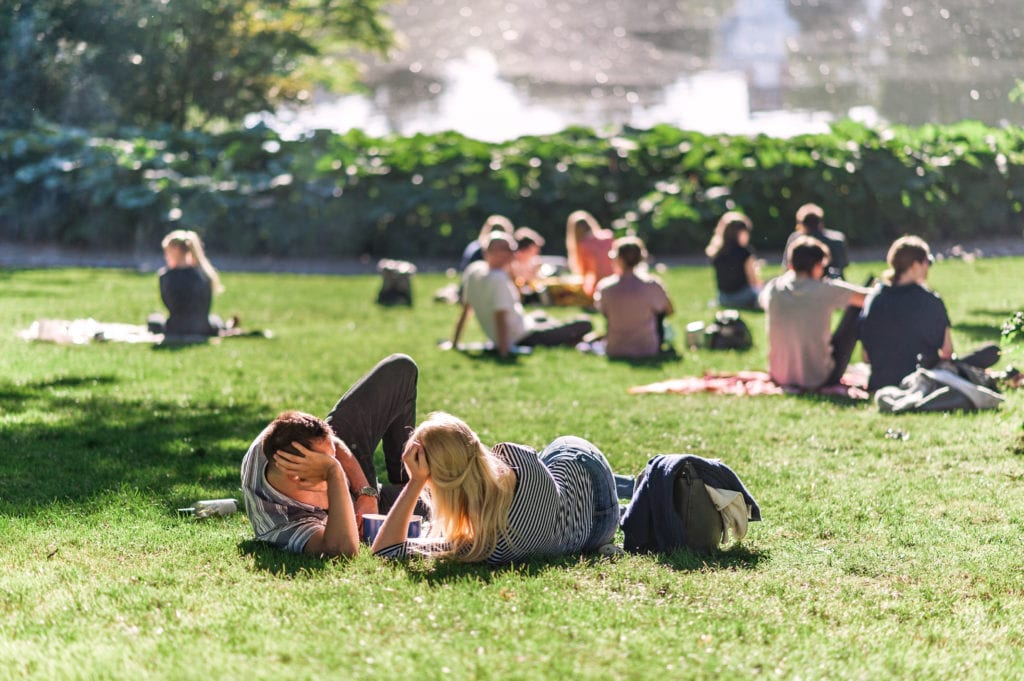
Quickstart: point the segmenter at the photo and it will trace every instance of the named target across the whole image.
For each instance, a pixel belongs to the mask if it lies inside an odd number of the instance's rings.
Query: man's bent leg
[[[593,326],[589,320],[583,319],[564,323],[550,323],[542,325],[536,328],[523,338],[517,341],[516,344],[527,346],[556,346],[563,345],[574,346],[593,330]]]
[[[832,352],[834,363],[834,367],[824,385],[826,386],[839,384],[849,364],[857,339],[858,318],[862,308],[851,306],[847,306],[831,338]]]
[[[378,443],[382,443],[389,480],[394,483],[406,482],[401,457],[405,443],[415,424],[415,414],[418,368],[411,357],[401,354],[393,354],[380,362],[349,389],[331,411],[326,420],[337,436],[346,443],[357,459],[371,485],[376,485],[377,479],[373,459],[373,455]]]

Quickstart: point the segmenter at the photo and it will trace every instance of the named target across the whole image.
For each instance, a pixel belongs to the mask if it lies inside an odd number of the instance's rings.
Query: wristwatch
[[[375,498],[379,498],[379,491],[376,487],[372,486],[363,486],[355,491],[355,496],[367,496]]]

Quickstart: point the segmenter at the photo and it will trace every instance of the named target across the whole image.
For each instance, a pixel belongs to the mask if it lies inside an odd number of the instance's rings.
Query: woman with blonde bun
[[[574,436],[559,437],[539,454],[530,447],[505,442],[489,449],[463,420],[443,412],[435,412],[416,428],[408,440],[402,458],[410,480],[395,501],[371,547],[374,554],[389,558],[425,555],[471,563],[484,562],[495,566],[537,555],[555,555],[594,551],[611,542],[618,525],[619,515],[615,481],[605,457],[593,444]],[[419,497],[430,511],[430,530],[424,539],[406,539],[407,528]]]
[[[149,316],[149,326],[151,331],[171,336],[216,336],[226,326],[218,316],[210,314],[213,294],[224,290],[216,270],[206,257],[201,238],[195,231],[182,229],[169,232],[162,241],[162,245],[166,266],[159,271],[159,282],[161,298],[168,312],[167,316],[156,314]]]

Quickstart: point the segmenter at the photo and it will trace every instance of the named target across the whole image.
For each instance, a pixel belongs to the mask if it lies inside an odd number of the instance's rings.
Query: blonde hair
[[[728,245],[738,243],[738,236],[741,231],[752,232],[752,223],[749,217],[738,211],[729,211],[722,216],[716,225],[713,235],[705,250],[706,255],[711,258],[715,257]]]
[[[916,236],[908,235],[899,238],[893,242],[887,254],[887,262],[889,269],[883,273],[883,279],[890,284],[897,284],[906,271],[917,262],[931,262],[933,258],[928,245],[924,240]]]
[[[516,483],[514,471],[483,445],[475,432],[463,421],[448,413],[434,411],[410,436],[409,443],[418,442],[425,453],[430,471],[430,476],[424,495],[424,501],[431,510],[431,535],[443,537],[450,548],[441,557],[450,557],[463,562],[479,562],[487,559],[494,551],[500,538],[508,540],[508,516]]]
[[[202,241],[198,234],[191,230],[179,229],[169,233],[162,239],[162,249],[176,248],[190,255],[193,261],[205,275],[211,284],[212,290],[216,293],[222,293],[224,289],[216,270],[206,257]]]
[[[578,252],[578,242],[588,234],[598,234],[602,228],[594,216],[585,210],[575,210],[567,217],[566,234],[567,256],[570,271],[578,274],[583,271]]]

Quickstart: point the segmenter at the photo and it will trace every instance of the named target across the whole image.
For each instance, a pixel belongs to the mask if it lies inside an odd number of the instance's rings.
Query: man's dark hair
[[[513,236],[517,244],[517,250],[524,250],[530,246],[535,245],[541,248],[545,245],[546,241],[538,232],[528,227],[521,227],[516,229]]]
[[[814,266],[830,258],[830,249],[819,240],[808,236],[799,236],[791,243],[788,254],[788,261],[795,272],[803,274],[811,274]]]
[[[823,225],[824,219],[824,212],[821,207],[816,204],[808,203],[800,207],[796,214],[796,219],[798,227],[803,226],[805,232],[813,232],[820,231]]]
[[[292,442],[298,442],[308,448],[312,448],[313,443],[326,438],[330,438],[333,432],[324,420],[310,414],[298,411],[285,411],[278,415],[266,430],[263,440],[263,451],[268,460],[273,461],[278,450],[282,450],[296,455],[301,454],[292,446]]]

